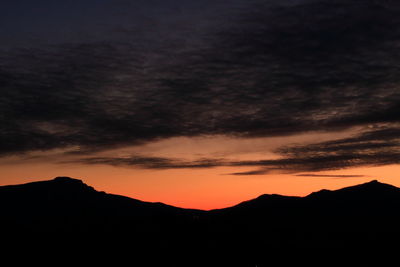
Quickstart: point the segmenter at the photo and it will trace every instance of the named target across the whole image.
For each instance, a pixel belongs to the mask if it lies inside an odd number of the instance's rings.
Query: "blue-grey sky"
[[[183,29],[196,31],[220,15],[225,16],[225,7],[234,6],[235,1],[231,1],[228,5],[222,1],[191,1],[173,0],[157,1],[92,0],[84,1],[27,1],[2,1],[0,14],[2,26],[1,30],[2,46],[10,47],[55,44],[74,42],[91,42],[117,40],[124,41],[133,40],[137,41],[145,35],[156,38],[157,34],[163,37],[170,35],[177,35]]]

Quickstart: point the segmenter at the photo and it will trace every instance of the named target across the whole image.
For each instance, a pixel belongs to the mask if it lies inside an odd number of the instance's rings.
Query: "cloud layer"
[[[141,23],[136,19],[132,22],[137,28],[113,28],[113,38],[95,42],[60,44],[38,48],[9,49],[0,53],[0,156],[67,147],[77,153],[85,153],[132,145],[136,145],[177,136],[224,135],[242,137],[261,137],[291,135],[314,131],[331,131],[351,128],[355,126],[374,127],[385,125],[385,129],[367,131],[353,138],[304,146],[293,146],[279,149],[282,159],[245,162],[208,161],[186,162],[160,158],[103,159],[94,157],[86,159],[86,163],[107,163],[115,165],[136,165],[152,168],[212,167],[220,165],[239,166],[257,166],[261,169],[246,174],[258,174],[277,169],[298,172],[336,169],[350,166],[377,165],[398,163],[399,156],[397,134],[400,115],[399,69],[400,53],[400,5],[397,1],[345,0],[261,1],[219,2],[221,8],[189,16],[196,8],[186,7],[184,15],[178,17],[187,23],[178,23],[174,14],[166,16],[157,13],[157,19]],[[211,1],[204,1],[205,6],[210,7]],[[170,25],[182,25],[175,28]]]

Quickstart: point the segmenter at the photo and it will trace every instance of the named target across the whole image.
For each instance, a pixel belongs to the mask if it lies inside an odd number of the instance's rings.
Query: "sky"
[[[15,184],[64,176],[78,178],[99,190],[154,202],[162,202],[180,207],[209,209],[226,207],[265,193],[303,196],[323,188],[335,189],[376,179],[399,186],[400,138],[400,3],[394,0],[149,0],[120,0],[54,1],[3,0],[0,7],[0,185]]]

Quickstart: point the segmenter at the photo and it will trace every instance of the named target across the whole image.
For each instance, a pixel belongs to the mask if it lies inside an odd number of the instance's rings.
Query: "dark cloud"
[[[222,161],[215,159],[203,159],[191,161],[187,161],[180,159],[175,159],[159,157],[149,157],[137,156],[133,155],[135,156],[117,158],[115,157],[93,157],[85,158],[78,160],[67,161],[61,162],[66,164],[73,163],[77,163],[93,165],[101,164],[102,165],[106,165],[128,167],[135,167],[149,169],[173,169],[196,168],[208,168],[217,167],[223,165]]]
[[[280,134],[310,130],[332,129],[372,123],[398,121],[398,112],[399,94],[397,90],[399,68],[397,62],[399,58],[397,47],[399,40],[398,14],[400,5],[393,1],[385,3],[374,1],[300,1],[298,4],[262,7],[249,11],[244,11],[240,23],[231,29],[221,31],[218,36],[213,64],[207,63],[222,74],[224,80],[218,86],[231,89],[228,97],[234,96],[236,113],[232,111],[230,120],[221,121],[224,128],[246,131],[251,135]],[[243,116],[247,112],[253,111],[250,116]],[[233,100],[227,99],[228,104]]]
[[[262,175],[269,174],[270,172],[270,170],[262,169],[258,170],[257,170],[242,172],[230,173],[229,175],[245,176],[252,175]]]
[[[318,177],[335,178],[358,178],[367,177],[364,175],[329,175],[313,174],[299,174],[295,176],[304,177]]]
[[[380,166],[400,163],[400,128],[385,128],[367,131],[353,137],[307,145],[294,145],[281,148],[276,152],[280,154],[281,158],[277,159],[264,160],[230,161],[226,159],[205,159],[190,161],[180,159],[158,158],[152,158],[136,156],[122,158],[104,157],[100,158],[96,157],[89,157],[73,161],[74,163],[93,164],[104,164],[118,166],[133,167],[137,167],[149,169],[171,169],[194,168],[210,168],[223,166],[228,167],[258,167],[258,169],[249,171],[232,173],[232,175],[258,175],[274,173],[279,173],[296,174],[300,176],[337,177],[360,177],[360,176],[301,174],[304,172],[312,172],[338,170],[354,167],[373,166]]]
[[[400,128],[384,128],[382,129],[377,129],[364,132],[354,137],[307,145],[293,145],[281,148],[275,151],[283,157],[276,160],[247,161],[232,163],[235,166],[259,166],[261,169],[254,171],[254,174],[265,174],[277,170],[284,173],[293,173],[317,171],[338,170],[352,167],[377,166],[396,164],[400,163]],[[236,173],[237,174],[252,174],[252,172]]]
[[[332,131],[358,126],[390,124],[399,123],[400,31],[400,4],[396,1],[348,0],[258,1],[225,2],[213,13],[209,7],[203,15],[197,7],[196,16],[189,16],[196,8],[186,8],[182,20],[160,19],[154,22],[134,24],[135,28],[114,30],[118,37],[95,42],[60,44],[39,48],[10,49],[0,53],[0,155],[16,154],[58,148],[68,148],[81,153],[144,143],[171,137],[221,134],[240,137],[291,135],[311,131]],[[157,164],[166,167],[193,167],[222,165],[237,166],[258,166],[263,169],[255,173],[266,172],[272,169],[296,172],[337,169],[354,166],[390,164],[398,162],[398,144],[396,138],[384,139],[396,134],[397,127],[383,130],[367,132],[350,140],[284,148],[278,151],[284,159],[242,162],[192,163],[156,158],[141,163],[141,158],[125,159],[88,159],[86,163],[106,163],[114,165],[134,165],[155,168]],[[174,17],[175,9],[169,12],[168,18]],[[169,27],[176,24],[186,27]],[[146,35],[150,28],[152,34]]]

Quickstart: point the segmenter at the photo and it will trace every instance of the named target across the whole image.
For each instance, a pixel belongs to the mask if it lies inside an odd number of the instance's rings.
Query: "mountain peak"
[[[69,177],[64,176],[60,176],[53,179],[54,182],[65,182],[72,183],[70,182],[75,183],[83,183],[83,181],[82,180]]]
[[[57,177],[52,180],[48,181],[49,185],[51,184],[52,185],[56,188],[70,189],[77,190],[83,190],[94,191],[96,190],[92,187],[84,183],[82,180],[69,177],[61,176],[59,177]]]
[[[375,179],[376,180],[371,180],[371,181],[364,184],[369,184],[373,185],[376,184],[374,185],[379,184],[384,184],[382,183]]]
[[[344,188],[340,190],[353,189],[361,188],[368,189],[398,189],[398,188],[392,185],[384,183],[382,183],[377,180],[370,180],[372,181],[361,184]]]
[[[343,195],[360,196],[384,196],[388,194],[394,193],[398,193],[400,190],[399,188],[389,184],[379,182],[378,180],[373,180],[365,183],[347,187],[341,189],[335,190],[328,190],[324,189],[317,192],[312,193],[306,197],[308,198],[323,197],[330,196],[334,194],[336,195],[339,194]]]

